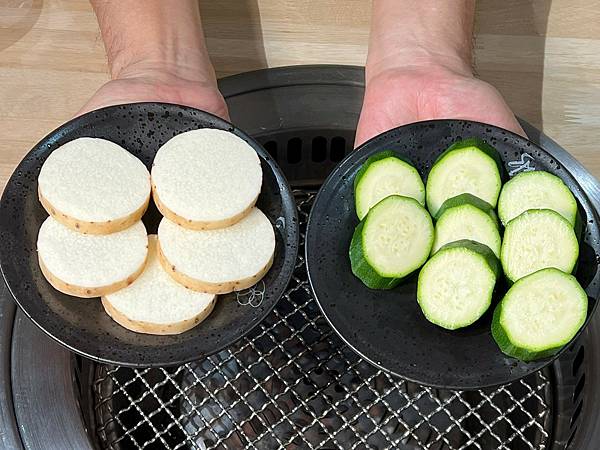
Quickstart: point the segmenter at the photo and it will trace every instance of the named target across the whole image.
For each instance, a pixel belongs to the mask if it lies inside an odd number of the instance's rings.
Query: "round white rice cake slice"
[[[42,225],[39,231],[37,244],[39,264],[43,274],[53,287],[66,294],[82,298],[96,297],[114,292],[131,284],[143,271],[148,252],[148,241],[145,228],[141,221],[122,231],[106,235],[81,234],[66,227],[49,216]]]
[[[184,228],[165,218],[161,221],[158,231],[159,248],[158,252],[160,261],[167,272],[178,282],[189,288],[200,291],[221,294],[244,289],[253,286],[265,275],[272,265],[275,248],[275,236],[273,228],[267,217],[257,208],[252,208],[251,212],[241,221],[227,228],[212,230],[192,230]]]
[[[138,333],[165,335],[182,333],[196,326],[211,313],[215,304],[216,296],[212,294],[203,293],[188,289],[176,282],[165,272],[159,262],[157,254],[157,235],[149,235],[148,240],[149,248],[148,259],[143,273],[129,286],[116,292],[102,297],[102,303],[105,310],[115,321],[124,327]]]
[[[172,138],[159,149],[154,160],[151,173],[153,197],[158,208],[164,216],[183,227],[198,230],[223,228],[234,224],[244,218],[255,204],[262,186],[262,169],[257,153],[247,142],[230,132],[216,129],[199,129],[179,134]]]
[[[119,145],[104,139],[84,137],[66,143],[52,152],[43,164],[38,179],[38,195],[43,206],[49,214],[64,225],[79,232],[91,234],[108,234],[126,229],[139,220],[147,209],[151,193],[150,175],[147,169],[141,161]]]

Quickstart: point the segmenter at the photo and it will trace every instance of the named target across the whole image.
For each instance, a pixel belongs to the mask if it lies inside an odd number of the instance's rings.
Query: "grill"
[[[0,401],[0,430],[4,425],[9,434],[0,433],[0,443],[17,435],[24,448],[170,449],[431,449],[435,450],[490,449],[596,449],[600,440],[594,424],[600,399],[599,385],[600,367],[597,348],[597,321],[551,366],[510,385],[475,391],[447,391],[420,386],[378,370],[351,351],[329,327],[312,295],[306,275],[303,243],[306,223],[316,191],[328,173],[352,149],[353,135],[362,97],[362,71],[357,68],[323,67],[298,67],[254,72],[222,80],[221,88],[227,99],[234,122],[261,142],[281,167],[294,187],[301,228],[301,246],[293,277],[284,295],[272,313],[244,339],[216,355],[177,367],[134,369],[102,364],[74,356],[50,342],[18,312],[13,326],[13,305],[0,285],[0,330],[6,337],[0,341],[0,358],[10,376],[0,375],[0,400],[7,396],[14,404],[14,415],[6,415]],[[549,139],[524,123],[527,133],[574,171],[595,204],[600,204],[598,187],[581,167]],[[246,300],[251,304],[255,299],[249,294]]]
[[[435,390],[396,378],[374,368],[348,349],[326,323],[312,295],[308,284],[304,259],[301,255],[297,262],[293,278],[283,298],[270,316],[249,336],[227,350],[201,361],[167,369],[136,369],[99,365],[94,370],[93,397],[96,432],[102,448],[237,449],[309,448],[344,449],[469,449],[540,449],[547,444],[551,431],[552,392],[548,373],[540,372],[515,384],[495,389],[470,392]],[[296,197],[301,225],[304,230],[315,191],[297,190]]]

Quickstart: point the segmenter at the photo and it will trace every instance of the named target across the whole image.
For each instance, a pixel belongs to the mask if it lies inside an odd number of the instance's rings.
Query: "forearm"
[[[105,46],[112,78],[125,78],[134,72],[164,70],[189,80],[205,82],[209,84],[214,83],[214,71],[210,62],[204,41],[197,0],[90,0],[97,16]]]
[[[437,64],[460,73],[471,73],[471,61],[474,5],[474,0],[373,0],[372,19],[367,66],[367,78],[391,67],[413,66]]]

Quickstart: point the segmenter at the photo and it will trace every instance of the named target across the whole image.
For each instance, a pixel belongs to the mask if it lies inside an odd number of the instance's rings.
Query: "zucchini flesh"
[[[448,199],[443,203],[435,217],[437,221],[444,212],[452,208],[468,204],[476,207],[487,214],[495,223],[499,229],[499,221],[494,209],[490,204],[471,194],[467,193],[464,193]]]
[[[499,264],[497,259],[487,247],[473,241],[463,240],[445,246],[426,263],[419,275],[417,293],[417,300],[426,318],[431,322],[446,329],[453,330],[471,325],[485,313],[490,306],[493,292],[498,275]]]
[[[554,268],[540,270],[521,279],[512,286],[495,309],[492,324],[492,334],[501,351],[507,355],[525,361],[530,361],[551,356],[572,340],[584,323],[587,316],[587,295],[574,277]]]
[[[549,209],[555,211],[561,215],[574,226],[577,214],[577,202],[569,189],[559,177],[544,171],[530,171],[520,173],[507,182],[503,187],[498,202],[498,212],[503,224],[505,224],[525,211],[531,209]]]
[[[514,282],[525,276],[545,268],[553,267],[568,273],[573,272],[579,253],[579,245],[573,228],[569,222],[556,212],[546,209],[526,211],[508,223],[505,229],[501,250],[501,261],[504,272],[509,281]]]
[[[362,220],[370,208],[389,195],[400,195],[413,198],[423,205],[425,204],[425,188],[418,171],[409,163],[399,158],[392,152],[383,152],[370,157],[362,166],[355,178],[354,186],[355,198],[355,205],[358,218]]]
[[[456,142],[449,147],[446,151],[447,152],[457,149],[469,147],[475,147],[493,159],[500,173],[504,172],[503,171],[503,163],[501,158],[498,152],[494,147],[483,140],[483,139],[475,137],[471,137]],[[439,160],[443,154],[438,157]]]
[[[354,231],[350,247],[350,252],[351,268],[354,275],[358,278],[368,287],[372,289],[381,289],[383,290],[395,288],[402,280],[402,278],[396,277],[385,277],[376,272],[374,268],[369,264],[364,255],[362,243],[362,233],[365,221],[361,221]]]
[[[401,279],[413,272],[424,264],[430,252],[433,240],[433,226],[431,218],[427,211],[414,199],[397,195],[387,197],[372,208],[355,230],[350,247],[349,253],[352,271],[366,286],[375,289],[388,289],[397,285]]]
[[[466,248],[469,250],[477,253],[484,258],[489,267],[497,279],[501,274],[502,270],[500,260],[489,247],[481,243],[472,240],[464,239],[453,242],[444,245],[441,250],[449,249],[459,247]]]
[[[477,202],[473,202],[470,194],[464,194],[457,197],[447,200],[440,209],[439,217],[435,227],[435,234],[434,243],[432,249],[432,254],[436,253],[441,247],[448,243],[463,239],[467,239],[484,244],[492,250],[497,257],[500,257],[501,241],[497,220],[491,206],[487,205],[490,209],[484,210],[476,206]]]
[[[435,217],[443,203],[448,199],[464,193],[470,193],[495,207],[501,187],[501,179],[497,152],[490,146],[478,140],[469,139],[455,144],[442,153],[433,166],[429,174],[426,187],[426,200],[429,211]]]

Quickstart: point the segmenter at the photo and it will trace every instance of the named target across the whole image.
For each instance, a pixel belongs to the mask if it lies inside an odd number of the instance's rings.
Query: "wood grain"
[[[600,30],[600,0],[479,0],[477,8],[475,50],[475,65],[478,75],[495,85],[503,94],[516,113],[541,128],[577,157],[595,176],[600,176],[600,157],[595,140],[600,134]],[[5,0],[0,3],[0,126],[3,138],[0,144],[0,190],[4,186],[16,164],[38,140],[72,116],[95,90],[108,79],[104,50],[96,21],[88,2],[84,0]],[[260,68],[294,64],[364,64],[367,49],[370,9],[369,0],[222,0],[201,2],[202,15],[210,53],[219,77]]]

